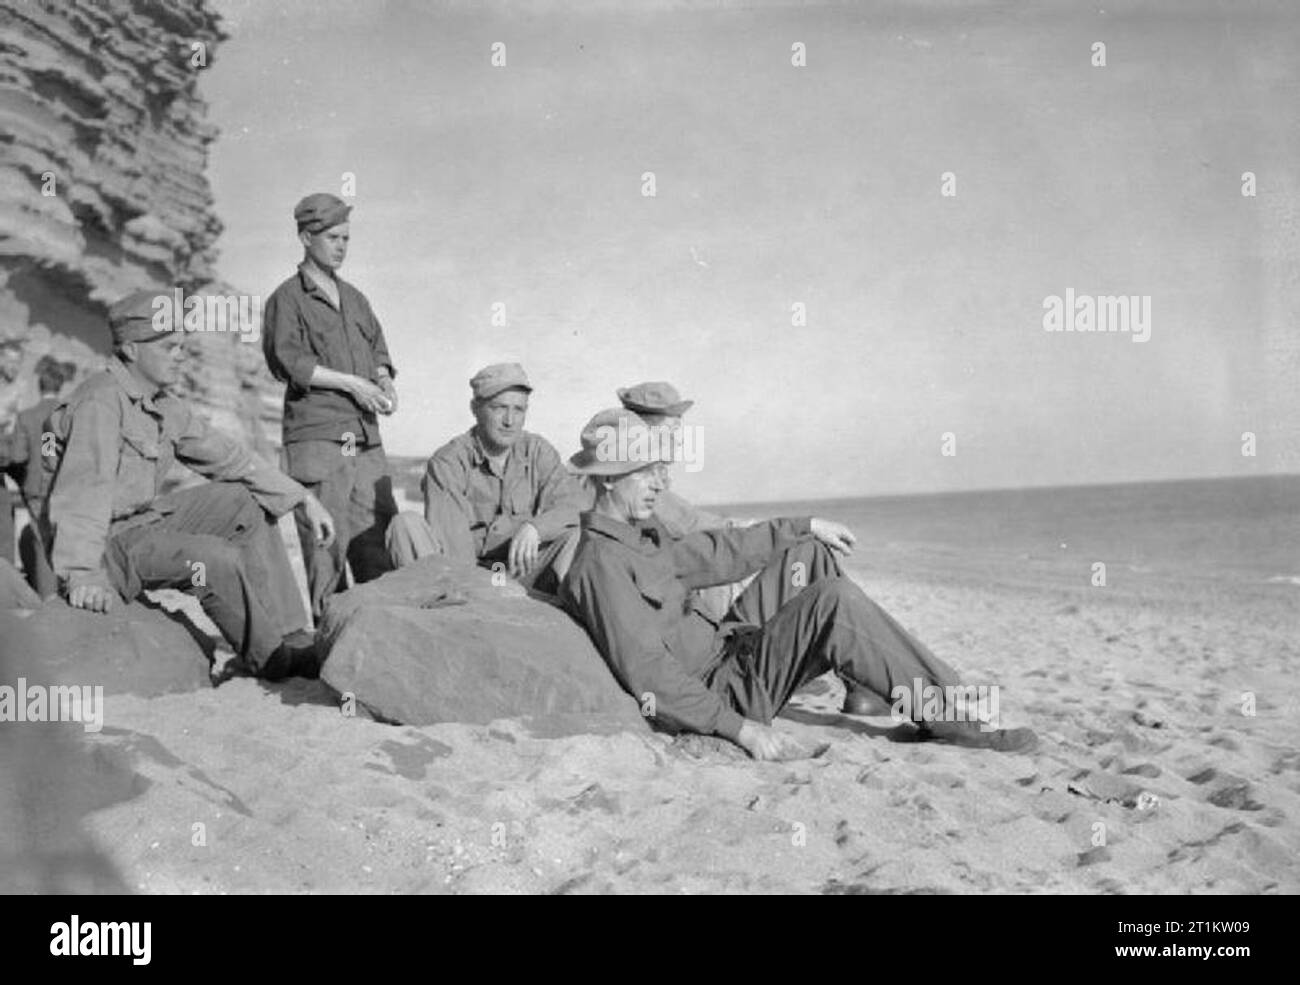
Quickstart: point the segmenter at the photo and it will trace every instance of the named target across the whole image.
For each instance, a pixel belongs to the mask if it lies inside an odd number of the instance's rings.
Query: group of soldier
[[[397,376],[381,326],[363,293],[337,275],[349,243],[351,206],[331,194],[309,194],[293,209],[303,261],[265,302],[262,347],[271,373],[285,384],[281,470],[196,416],[176,393],[184,338],[154,325],[158,291],[138,291],[113,305],[107,318],[113,352],[107,366],[60,401],[49,396],[27,416],[9,457],[21,465],[38,558],[27,569],[42,597],[61,594],[72,607],[102,613],[148,589],[177,588],[193,593],[236,653],[239,668],[269,680],[320,673],[313,629],[335,592],[431,554],[505,571],[527,589],[564,607],[587,631],[623,688],[648,704],[661,727],[725,736],[759,759],[795,759],[812,751],[770,723],[798,688],[832,669],[847,683],[846,712],[880,711],[896,686],[958,686],[958,675],[865,595],[839,566],[855,543],[848,528],[826,519],[729,520],[694,507],[668,489],[673,454],[663,441],[610,445],[609,433],[678,428],[691,403],[665,382],[645,382],[617,390],[620,405],[597,413],[580,434],[581,449],[566,462],[547,440],[524,429],[533,387],[517,363],[488,365],[470,379],[472,426],[431,454],[422,479],[423,513],[399,513],[378,422],[398,409]],[[912,738],[1016,752],[1033,746],[1033,732],[932,715],[903,727]],[[292,511],[307,573],[309,615],[276,522]],[[164,492],[165,479],[177,460],[212,481]]]

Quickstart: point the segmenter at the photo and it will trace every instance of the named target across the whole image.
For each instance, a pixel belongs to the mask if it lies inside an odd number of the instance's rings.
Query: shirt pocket
[[[530,476],[525,474],[514,478],[509,487],[505,496],[504,507],[508,514],[515,517],[522,516],[534,516],[534,498]]]
[[[123,452],[153,462],[159,459],[161,452],[161,444],[157,437],[150,435],[143,431],[132,428],[124,428],[121,435],[124,446]]]
[[[677,581],[676,577],[669,572],[661,571],[642,571],[634,570],[633,579],[642,598],[656,610],[671,610],[675,607],[680,608],[684,593]]]

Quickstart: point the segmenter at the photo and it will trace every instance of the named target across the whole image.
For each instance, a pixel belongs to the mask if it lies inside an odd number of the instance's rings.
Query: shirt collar
[[[306,294],[314,294],[326,301],[333,307],[334,303],[310,272],[304,263],[300,263],[297,268],[301,287]],[[339,294],[340,304],[343,290],[343,280],[335,274],[334,278]]]
[[[637,524],[630,524],[616,520],[593,510],[580,514],[580,524],[582,528],[608,537],[633,549],[644,552],[655,552],[667,542],[668,537],[659,521],[654,517]]]
[[[486,465],[491,472],[499,477],[505,472],[512,460],[519,441],[509,449],[505,458],[501,460],[501,471],[500,475],[493,469],[492,462],[481,442],[475,425],[469,430],[471,454],[471,460],[475,466],[480,467]],[[518,440],[522,441],[524,436],[522,434]]]
[[[109,371],[133,401],[140,403],[147,409],[154,410],[154,401],[152,397],[145,394],[139,383],[120,359],[114,357],[109,362]]]

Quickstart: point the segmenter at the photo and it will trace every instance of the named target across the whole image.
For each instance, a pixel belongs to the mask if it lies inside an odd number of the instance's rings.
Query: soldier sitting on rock
[[[213,429],[170,389],[177,382],[183,350],[179,333],[154,328],[155,297],[171,298],[169,290],[136,292],[114,305],[108,314],[114,354],[105,370],[86,379],[49,418],[59,451],[48,511],[54,534],[52,564],[72,607],[106,613],[119,597],[131,601],[145,589],[176,588],[193,594],[246,666],[266,679],[318,675],[319,668],[301,597],[275,519],[301,504],[319,542],[326,545],[333,539],[333,520],[313,495],[233,439]],[[163,495],[159,494],[174,460],[214,481]]]
[[[888,701],[897,685],[954,689],[961,684],[957,673],[912,636],[841,573],[834,555],[849,553],[856,539],[844,525],[820,518],[780,518],[739,529],[703,530],[673,539],[654,515],[668,469],[655,441],[622,440],[648,428],[634,412],[621,407],[599,413],[581,433],[582,449],[569,460],[575,472],[596,477],[596,505],[581,516],[582,533],[576,555],[560,592],[565,607],[585,627],[616,678],[650,716],[669,729],[723,736],[764,761],[801,758],[814,752],[770,724],[798,688],[831,669]],[[1028,751],[1037,741],[1029,729],[984,728],[984,723],[951,715],[955,708],[938,707],[938,720],[919,705],[912,712],[916,738],[1008,752]],[[691,590],[735,581],[757,574],[720,624],[701,610]]]

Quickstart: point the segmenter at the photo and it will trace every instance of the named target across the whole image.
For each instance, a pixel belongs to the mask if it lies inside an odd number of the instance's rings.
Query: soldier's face
[[[300,239],[304,246],[308,257],[322,270],[332,271],[340,267],[346,257],[350,235],[350,224],[345,222],[315,234],[304,231],[300,234]]]
[[[617,515],[629,523],[645,520],[653,515],[659,495],[667,487],[667,466],[660,462],[647,467],[620,477],[608,487],[609,499]]]
[[[528,408],[528,392],[511,388],[485,401],[477,402],[472,405],[476,420],[480,438],[489,451],[498,452],[507,450],[522,436]]]
[[[155,390],[161,390],[176,383],[180,377],[180,370],[184,357],[183,340],[170,332],[166,338],[157,341],[129,343],[135,348],[132,360],[140,377],[153,386]]]

